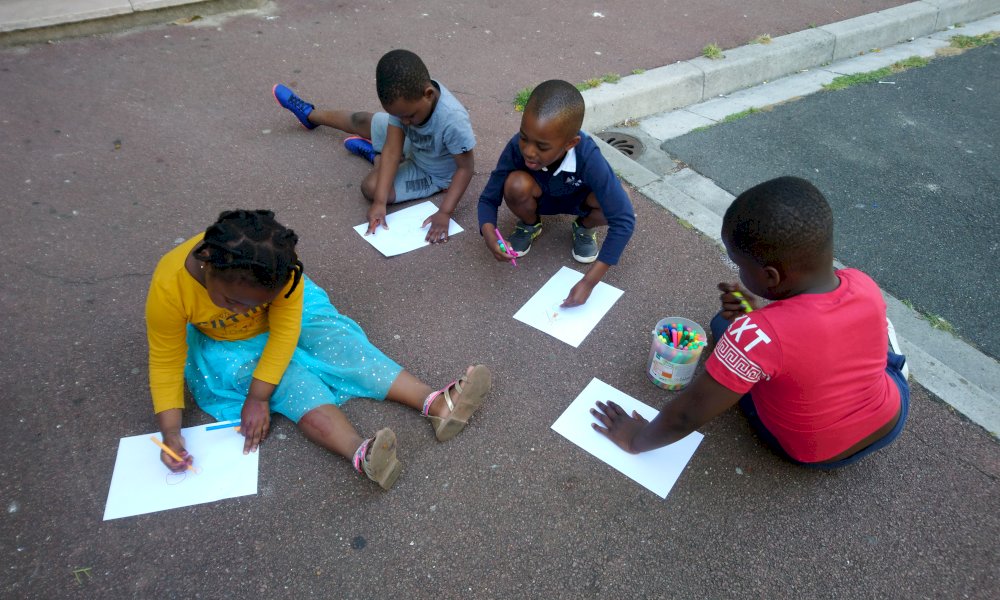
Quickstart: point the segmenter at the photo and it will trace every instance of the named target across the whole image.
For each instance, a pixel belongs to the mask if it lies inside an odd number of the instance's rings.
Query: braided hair
[[[277,222],[271,210],[235,210],[222,212],[216,222],[207,229],[203,240],[194,250],[195,258],[211,265],[214,271],[237,280],[244,280],[270,290],[281,289],[292,276],[293,284],[284,298],[288,298],[300,282],[303,272],[303,264],[298,260],[295,248],[298,238],[294,231]]]

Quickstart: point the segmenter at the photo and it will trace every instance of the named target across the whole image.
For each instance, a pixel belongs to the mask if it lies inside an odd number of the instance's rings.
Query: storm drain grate
[[[643,153],[644,149],[643,143],[635,137],[630,135],[617,132],[602,132],[595,135],[626,156],[634,159]]]

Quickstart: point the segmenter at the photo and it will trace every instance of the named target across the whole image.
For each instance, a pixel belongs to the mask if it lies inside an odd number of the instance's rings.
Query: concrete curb
[[[41,43],[56,39],[108,33],[141,26],[167,23],[177,19],[194,15],[208,16],[226,12],[262,8],[269,0],[116,0],[98,1],[66,3],[72,6],[60,13],[46,13],[41,8],[42,3],[20,3],[8,6],[0,6],[0,46]]]
[[[921,0],[912,3],[820,27],[774,38],[770,44],[753,44],[725,51],[723,59],[713,60],[701,57],[625,77],[618,84],[606,84],[583,92],[587,107],[584,130],[599,131],[622,121],[626,117],[635,119],[693,104],[786,75],[859,54],[868,50],[931,34],[956,23],[978,19],[1000,12],[1000,0]]]
[[[884,293],[888,316],[893,321],[901,347],[911,368],[911,376],[929,391],[996,437],[1000,439],[1000,363],[946,332],[933,329],[925,319],[894,297]],[[936,49],[948,45],[946,39],[961,32],[972,35],[1000,29],[1000,15],[967,25],[964,29],[937,33],[884,51],[846,60],[826,69],[793,75],[758,89],[747,89],[725,99],[713,98],[708,101],[647,120],[644,124],[660,121],[654,128],[660,133],[675,131],[680,135],[701,124],[715,124],[723,116],[750,106],[760,106],[819,91],[817,82],[832,79],[838,73],[867,71],[915,54],[933,56]],[[662,176],[632,160],[599,139],[594,138],[616,172],[645,195],[674,214],[685,223],[721,245],[720,233],[722,216],[734,197],[711,180],[688,168]],[[866,16],[848,20],[864,30],[881,18],[870,19]],[[864,46],[863,35],[853,36],[853,43]],[[642,135],[650,135],[649,128],[641,124],[638,128]],[[917,19],[926,19],[926,11],[916,11]]]

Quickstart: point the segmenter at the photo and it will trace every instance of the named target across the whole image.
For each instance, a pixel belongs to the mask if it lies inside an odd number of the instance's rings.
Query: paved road
[[[825,192],[834,209],[837,227],[836,254],[841,261],[871,273],[884,289],[925,313],[940,316],[952,324],[958,334],[995,358],[1000,358],[1000,329],[986,325],[997,315],[993,300],[1000,294],[1000,110],[1000,47],[994,45],[972,50],[962,55],[934,60],[929,66],[890,76],[881,83],[816,94],[740,120],[669,140],[661,148],[735,195],[757,182],[786,173],[810,178]]]
[[[641,196],[634,196],[639,225],[628,251],[606,280],[627,292],[578,350],[513,321],[512,312],[569,259],[567,221],[556,220],[517,270],[493,262],[475,234],[475,195],[518,121],[509,104],[519,88],[553,76],[574,80],[694,57],[709,38],[731,47],[764,32],[775,34],[850,17],[901,2],[837,1],[756,4],[750,9],[729,1],[640,2],[580,8],[576,2],[464,4],[439,0],[419,4],[279,2],[271,13],[0,51],[0,186],[5,218],[0,221],[0,313],[5,343],[0,374],[1,505],[0,589],[5,597],[101,597],[586,598],[699,596],[985,597],[999,587],[1000,517],[994,509],[1000,477],[1000,448],[991,438],[916,387],[911,424],[897,444],[840,474],[811,473],[788,466],[760,447],[739,415],[728,413],[702,430],[706,437],[672,494],[664,502],[552,433],[550,425],[593,376],[657,407],[669,399],[644,376],[650,326],[667,314],[681,314],[705,324],[717,307],[713,283],[733,277],[717,247]],[[222,208],[268,205],[299,232],[306,270],[380,347],[420,377],[443,385],[473,359],[495,367],[496,391],[466,432],[448,444],[437,444],[427,424],[400,407],[352,400],[345,410],[364,433],[389,424],[399,433],[405,471],[390,494],[358,479],[347,464],[310,445],[287,420],[278,419],[261,456],[260,491],[256,496],[110,522],[101,521],[118,439],[154,429],[147,389],[142,304],[151,269],[162,252],[207,224]],[[312,98],[374,108],[373,64],[394,45],[413,48],[470,109],[478,132],[477,175],[454,218],[469,230],[447,245],[384,260],[351,230],[365,212],[356,186],[367,166],[342,150],[337,134],[305,131],[269,97],[272,83],[283,80]],[[188,425],[210,420],[192,409]],[[72,571],[90,568],[78,583]]]

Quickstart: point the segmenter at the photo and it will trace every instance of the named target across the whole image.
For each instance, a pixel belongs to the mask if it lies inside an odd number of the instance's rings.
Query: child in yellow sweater
[[[491,372],[484,366],[469,367],[463,377],[435,392],[372,345],[359,326],[332,306],[326,293],[305,276],[295,251],[297,234],[275,221],[272,211],[225,211],[206,231],[179,245],[160,260],[152,279],[146,305],[150,384],[154,408],[165,444],[182,458],[180,462],[161,452],[161,459],[170,470],[183,470],[193,461],[180,434],[185,379],[199,407],[218,420],[240,420],[245,452],[255,451],[268,434],[271,412],[279,412],[295,422],[308,439],[333,452],[352,459],[355,469],[388,490],[400,472],[395,435],[388,427],[367,440],[361,437],[338,407],[352,397],[387,399],[412,407],[431,419],[437,438],[443,442],[460,432],[491,389]]]

